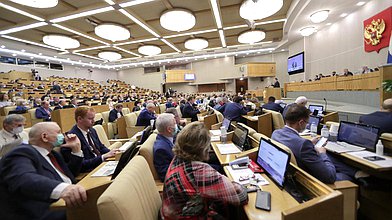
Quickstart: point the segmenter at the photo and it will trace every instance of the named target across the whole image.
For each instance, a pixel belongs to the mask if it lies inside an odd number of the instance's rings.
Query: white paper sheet
[[[381,167],[392,167],[392,159],[391,157],[381,156],[376,154],[372,152],[366,151],[360,151],[356,152],[352,152],[346,153],[353,156],[364,160],[368,162],[372,163]],[[386,160],[371,161],[363,158],[365,157],[369,157],[370,156],[376,156],[384,158]]]
[[[260,175],[262,174],[254,174],[253,171],[248,168],[246,169],[233,170],[230,166],[227,166],[227,168],[230,174],[234,181],[240,184],[245,185],[249,184],[251,181],[251,183],[259,186],[268,185],[269,183],[265,178]],[[240,180],[241,177],[249,177],[249,180],[245,180],[241,181]]]
[[[109,176],[113,174],[115,170],[118,163],[118,161],[108,161],[107,163],[94,173],[90,176],[95,177],[100,177]]]
[[[219,142],[220,140],[220,136],[211,136],[211,142]]]
[[[214,136],[220,136],[221,135],[221,131],[219,130],[210,130],[211,135]]]
[[[228,144],[217,144],[218,149],[222,155],[229,154],[241,153],[241,152],[238,148],[237,146],[232,143]]]

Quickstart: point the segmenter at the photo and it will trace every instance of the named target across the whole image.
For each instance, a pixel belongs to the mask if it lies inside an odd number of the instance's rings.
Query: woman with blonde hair
[[[202,161],[209,160],[210,138],[209,133],[203,123],[197,122],[193,122],[184,127],[177,137],[173,151],[175,155],[167,171],[164,184],[163,193],[163,203],[161,211],[162,218],[167,219],[203,219],[228,218],[232,217],[233,206],[237,207],[247,203],[248,199],[246,190],[239,184],[232,182],[225,176],[218,172],[208,164]]]

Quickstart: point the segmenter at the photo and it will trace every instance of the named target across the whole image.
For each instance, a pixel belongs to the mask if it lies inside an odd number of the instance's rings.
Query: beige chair
[[[104,111],[106,112],[101,112],[102,116],[104,120],[105,124],[107,124],[108,128],[108,131],[111,130],[114,132],[108,132],[108,137],[111,139],[113,139],[118,132],[117,126],[116,122],[109,122],[109,117],[110,111]]]
[[[102,125],[96,125],[92,127],[97,131],[97,132],[99,139],[102,143],[103,144],[110,149],[116,149],[122,146],[122,143],[117,141],[112,144],[110,142],[106,134]]]
[[[267,112],[272,114],[272,121],[273,129],[276,130],[283,128],[285,125],[282,114],[278,112],[270,110],[265,109],[262,111]]]
[[[180,105],[177,105],[176,109],[179,117],[182,118],[182,113],[181,112]]]
[[[33,109],[29,109],[28,112],[29,113],[30,113],[32,124],[33,125],[40,122],[43,122],[43,119],[37,119],[35,115],[35,113],[36,109],[34,107]]]
[[[140,116],[138,115],[142,112],[141,111],[141,110],[138,111],[132,112],[136,114],[136,116]]]
[[[103,193],[98,199],[97,204],[100,220],[153,220],[158,219],[159,213],[162,203],[160,196],[156,188],[152,174],[148,170],[148,164],[144,158],[140,156],[135,156],[116,178],[113,182]]]
[[[123,108],[122,111],[123,115],[125,115],[131,113],[130,109],[128,108]]]
[[[4,109],[4,113],[6,117],[8,115],[10,111],[14,111],[16,108],[16,106],[7,106],[2,109]]]
[[[160,104],[159,107],[161,113],[164,113],[166,110],[166,105],[164,104]]]
[[[136,133],[141,131],[144,130],[144,126],[136,126],[137,120],[138,115],[134,112],[129,114],[128,114],[124,116],[125,121],[126,125],[126,127],[127,137],[129,138],[133,137]]]
[[[381,134],[380,138],[384,146],[384,152],[388,153],[392,153],[392,133],[385,133]]]
[[[251,136],[252,136],[256,133],[257,133],[254,129],[242,123],[237,123],[242,126],[248,130],[248,135]]]

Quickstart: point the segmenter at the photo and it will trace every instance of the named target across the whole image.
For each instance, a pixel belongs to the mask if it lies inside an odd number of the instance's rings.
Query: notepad
[[[240,149],[234,144],[232,143],[228,144],[217,144],[218,149],[219,151],[222,155],[229,154],[241,153]]]
[[[102,177],[109,176],[113,174],[117,166],[118,162],[119,161],[108,161],[108,162],[94,173],[90,176],[93,177]]]
[[[220,140],[220,136],[211,136],[211,142],[219,142]]]

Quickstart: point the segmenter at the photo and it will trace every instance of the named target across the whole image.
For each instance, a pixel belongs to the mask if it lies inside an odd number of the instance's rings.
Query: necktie
[[[97,156],[101,156],[101,154],[96,147],[93,141],[91,136],[91,132],[89,130],[87,133],[87,137],[89,145],[92,147],[93,151],[93,154],[94,152]]]
[[[14,139],[18,139],[18,135],[16,134],[13,135]]]
[[[56,159],[52,153],[49,153],[48,156],[50,160],[56,169],[62,173],[65,174],[63,170],[59,164],[58,163]]]

